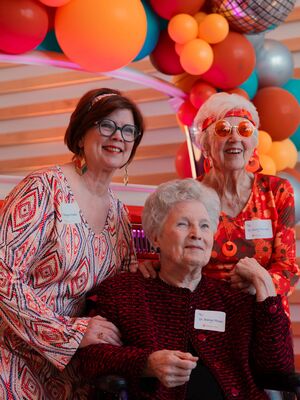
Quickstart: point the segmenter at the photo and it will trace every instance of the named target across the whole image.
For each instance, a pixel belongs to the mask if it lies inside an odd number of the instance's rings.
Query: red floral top
[[[294,192],[290,184],[287,180],[274,176],[256,174],[254,182],[252,192],[247,203],[242,211],[235,217],[230,217],[224,213],[221,214],[219,225],[215,237],[214,245],[210,262],[205,269],[205,274],[215,278],[226,279],[229,272],[238,261],[245,257],[253,257],[270,272],[278,293],[282,295],[285,310],[289,315],[289,309],[286,296],[290,294],[299,277],[299,268],[296,263],[295,228]],[[245,222],[254,220],[270,220],[262,222],[270,223],[272,230],[267,229],[267,234],[270,238],[263,237],[250,239],[246,239]],[[228,241],[232,241],[237,247],[236,253],[231,256],[222,254],[222,245]],[[252,236],[263,236],[260,229],[260,234]]]

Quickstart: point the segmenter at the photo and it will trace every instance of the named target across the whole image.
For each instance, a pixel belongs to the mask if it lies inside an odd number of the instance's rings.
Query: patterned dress
[[[47,400],[84,399],[86,395],[86,388],[82,387],[78,379],[77,367],[72,359],[85,333],[90,318],[82,317],[85,306],[85,294],[107,277],[123,269],[128,269],[131,262],[136,262],[134,253],[130,226],[127,213],[122,203],[110,192],[110,207],[103,232],[97,234],[92,231],[80,210],[72,192],[60,167],[53,167],[29,175],[10,193],[1,211],[0,242],[0,400]]]
[[[286,296],[290,294],[299,277],[299,268],[296,263],[295,234],[294,226],[295,222],[294,199],[293,189],[287,180],[274,176],[256,174],[251,195],[243,210],[234,219],[222,212],[216,235],[210,263],[204,270],[208,276],[225,279],[232,268],[242,258],[247,257],[254,258],[269,271],[273,279],[277,292],[283,296],[283,303],[285,310],[289,316],[289,309]],[[272,234],[270,238],[260,238],[246,239],[245,222],[255,220],[271,220]],[[231,256],[222,254],[222,246],[227,241],[232,241],[237,247],[237,253]]]

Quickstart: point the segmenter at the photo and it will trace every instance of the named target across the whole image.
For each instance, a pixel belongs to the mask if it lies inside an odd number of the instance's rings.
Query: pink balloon
[[[150,55],[150,60],[154,67],[159,71],[165,74],[172,75],[177,75],[185,72],[180,63],[180,59],[178,55],[175,50],[175,44],[170,37],[166,29],[160,33],[157,45]]]
[[[194,15],[203,5],[206,0],[149,0],[150,3],[154,11],[161,17],[169,20],[175,15],[180,13],[184,13]]]
[[[19,54],[31,50],[39,45],[44,39],[47,33],[49,21],[47,10],[45,6],[33,0],[0,0],[0,49],[4,52],[12,54]]]

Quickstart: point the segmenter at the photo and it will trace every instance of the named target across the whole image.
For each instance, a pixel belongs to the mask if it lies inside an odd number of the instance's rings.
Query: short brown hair
[[[132,151],[127,164],[132,160],[143,136],[144,130],[144,123],[142,115],[135,103],[128,98],[124,96],[117,90],[106,88],[90,90],[82,96],[70,118],[70,121],[65,134],[64,141],[70,151],[74,153],[74,155],[81,155],[82,151],[80,144],[81,139],[85,136],[87,130],[94,126],[96,122],[106,117],[117,109],[127,109],[131,111],[133,115],[134,123],[137,127],[140,134],[135,140]],[[97,97],[106,94],[113,94],[110,96],[104,96],[98,100]]]

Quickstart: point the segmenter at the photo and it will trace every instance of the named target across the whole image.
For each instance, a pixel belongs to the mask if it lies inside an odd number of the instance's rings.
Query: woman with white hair
[[[255,148],[258,142],[259,117],[256,109],[252,103],[243,97],[223,92],[211,96],[199,110],[194,122],[195,126],[198,130],[198,140],[204,156],[204,173],[201,179],[208,186],[216,190],[221,200],[221,215],[210,262],[204,272],[213,277],[225,279],[230,279],[234,266],[241,260],[251,268],[260,265],[267,269],[272,276],[277,292],[283,296],[283,303],[287,314],[290,314],[286,295],[290,294],[299,277],[299,270],[295,258],[295,234],[294,229],[295,221],[294,198],[293,189],[288,181],[278,177],[259,173],[260,166]],[[231,279],[233,285],[247,290],[247,284],[240,280],[235,281]]]
[[[101,374],[116,374],[124,376],[128,382],[130,400],[212,400],[237,399],[265,400],[269,397],[255,382],[255,375],[271,372],[285,373],[293,371],[293,354],[289,320],[284,311],[280,296],[276,296],[274,284],[268,272],[258,264],[252,265],[239,261],[234,270],[234,278],[246,281],[256,289],[255,296],[230,287],[228,282],[203,276],[202,270],[210,259],[214,233],[217,227],[220,208],[220,201],[215,191],[192,179],[171,181],[160,185],[157,190],[148,197],[143,212],[143,227],[153,246],[160,249],[160,269],[155,279],[147,279],[140,273],[125,272],[103,281],[93,293],[96,302],[95,312],[104,316],[118,327],[122,335],[123,347],[104,343],[86,347],[78,352],[83,372],[86,378],[94,380]]]

